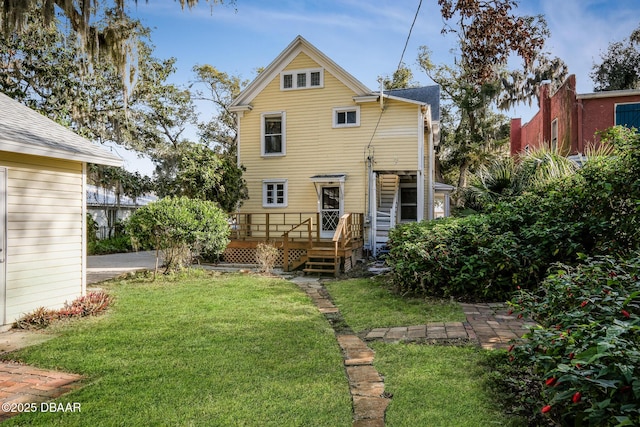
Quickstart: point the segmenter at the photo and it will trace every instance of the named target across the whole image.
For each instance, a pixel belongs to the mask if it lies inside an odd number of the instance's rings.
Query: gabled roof
[[[232,111],[241,109],[242,106],[248,106],[253,99],[275,78],[281,73],[292,60],[300,53],[304,53],[353,91],[356,96],[368,95],[372,93],[371,90],[301,36],[299,34],[257,77],[257,78],[246,87],[231,104]]]
[[[123,160],[37,112],[0,92],[0,151],[19,153],[113,166],[122,166]]]
[[[439,106],[440,94],[440,89],[439,85],[432,85],[423,87],[400,89],[396,89],[384,91],[384,94],[396,98],[401,98],[427,104],[431,106],[432,121],[440,121],[440,110]]]

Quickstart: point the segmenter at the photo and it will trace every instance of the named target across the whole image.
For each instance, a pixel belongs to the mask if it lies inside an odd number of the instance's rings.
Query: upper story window
[[[333,128],[342,127],[351,127],[360,126],[360,109],[358,105],[353,107],[349,107],[333,108]]]
[[[636,128],[636,130],[640,130],[640,103],[628,103],[624,104],[615,104],[615,124],[624,126],[628,128]]]
[[[323,69],[308,69],[304,70],[293,70],[283,71],[281,74],[281,90],[289,90],[313,88],[319,88],[323,87]]]
[[[286,154],[286,116],[285,112],[274,112],[272,113],[263,113],[261,120],[261,156],[282,156]]]

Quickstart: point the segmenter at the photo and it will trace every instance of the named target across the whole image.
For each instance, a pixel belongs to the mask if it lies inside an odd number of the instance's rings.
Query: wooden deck
[[[230,242],[224,254],[225,262],[248,264],[256,263],[255,251],[258,243],[268,243],[279,249],[279,256],[275,264],[287,271],[303,268],[306,273],[328,273],[336,275],[342,271],[348,271],[354,265],[357,258],[361,257],[364,243],[363,214],[357,213],[347,213],[342,216],[332,238],[320,238],[320,213],[308,213],[237,213],[232,216]]]

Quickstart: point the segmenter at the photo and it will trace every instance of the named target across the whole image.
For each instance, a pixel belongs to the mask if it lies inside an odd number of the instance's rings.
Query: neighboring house
[[[86,293],[86,162],[121,167],[122,160],[0,92],[0,325],[8,325],[24,314],[39,307],[56,308]]]
[[[153,195],[144,195],[134,199],[124,195],[117,197],[114,191],[92,185],[87,185],[86,196],[87,210],[95,222],[97,223],[98,229],[95,236],[100,239],[104,239],[115,236],[114,235],[117,224],[127,219],[135,210],[152,202],[157,200],[157,197]]]
[[[567,156],[584,154],[587,148],[598,143],[599,139],[595,133],[617,124],[640,129],[640,90],[607,91],[582,94],[576,94],[576,78],[572,74],[557,90],[551,93],[549,84],[544,84],[540,87],[539,100],[539,110],[529,122],[523,125],[520,118],[511,119],[511,154],[515,155],[542,146],[557,150]]]
[[[452,187],[440,187],[437,195],[434,180],[434,147],[439,141],[439,87],[435,86],[378,92],[369,89],[302,37],[298,36],[233,102],[230,109],[238,115],[238,163],[244,165],[249,197],[234,218],[232,241],[224,256],[226,261],[255,262],[255,242],[268,239],[283,248],[279,262],[286,270],[306,264],[306,271],[329,270],[349,269],[365,248],[375,255],[385,248],[389,229],[398,223],[434,218],[434,205],[440,199],[441,213],[449,210],[443,206]],[[340,249],[320,262],[322,246]],[[283,234],[297,226],[294,230],[283,241]],[[295,245],[293,256],[287,252]]]

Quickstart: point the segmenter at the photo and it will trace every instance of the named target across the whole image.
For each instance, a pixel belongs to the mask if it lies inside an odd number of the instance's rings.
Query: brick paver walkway
[[[16,363],[4,362],[0,364],[0,413],[0,422],[23,411],[32,410],[41,411],[41,403],[54,399],[74,389],[79,387],[79,381],[82,377],[78,375],[40,369]],[[34,404],[28,408],[22,404]]]
[[[390,400],[384,393],[384,381],[373,365],[375,353],[366,345],[366,341],[381,340],[388,342],[417,342],[432,343],[445,342],[474,343],[486,349],[506,348],[511,340],[522,336],[533,323],[525,321],[507,313],[507,309],[504,304],[461,304],[466,317],[466,322],[447,322],[429,323],[422,325],[377,328],[365,333],[363,340],[342,325],[342,329],[336,329],[336,336],[344,357],[344,363],[352,397],[353,411],[353,427],[380,427],[385,425],[384,416]],[[339,309],[333,304],[326,289],[322,286],[317,278],[305,277],[296,277],[291,280],[307,293],[319,310],[333,324],[339,324],[340,316]]]
[[[466,317],[466,322],[438,322],[419,325],[384,328],[377,328],[367,332],[364,339],[368,341],[377,340],[382,340],[386,342],[423,342],[427,343],[448,342],[461,342],[476,343],[486,349],[508,348],[510,340],[523,336],[534,323],[519,319],[514,315],[508,315],[504,304],[461,304]]]

